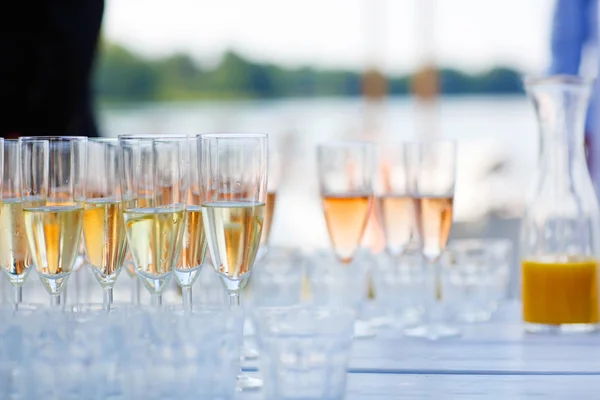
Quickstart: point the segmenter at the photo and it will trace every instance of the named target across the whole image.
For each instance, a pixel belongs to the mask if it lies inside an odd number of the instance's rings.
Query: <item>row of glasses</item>
[[[184,307],[191,308],[191,286],[203,261],[206,246],[210,248],[212,262],[228,292],[232,308],[240,306],[240,292],[248,281],[261,241],[267,193],[267,135],[216,134],[201,136],[190,141],[189,137],[121,136],[117,141],[108,139],[88,140],[82,137],[52,137],[20,138],[18,146],[21,185],[22,222],[31,256],[31,264],[35,265],[42,282],[50,294],[52,305],[60,305],[60,295],[73,269],[78,253],[81,236],[85,237],[85,251],[95,276],[105,290],[104,308],[109,310],[112,302],[112,288],[123,264],[127,246],[131,254],[134,270],[152,295],[153,303],[159,307],[162,302],[162,291],[174,273],[184,290]],[[241,386],[259,387],[261,382],[240,376]],[[25,265],[25,254],[19,254],[15,259]],[[22,267],[17,275],[24,279]],[[12,228],[11,239],[18,237]],[[184,256],[178,261],[182,246]],[[206,245],[201,237],[206,232]],[[190,151],[194,162],[190,167]]]
[[[433,299],[428,303],[426,323],[404,331],[409,336],[435,338],[458,335],[457,329],[445,325],[438,316],[439,305],[442,298],[439,265],[439,259],[447,243],[452,223],[455,185],[456,147],[454,141],[424,141],[415,143],[386,144],[380,147],[377,155],[379,167],[375,166],[376,147],[371,142],[337,142],[322,144],[318,149],[319,180],[325,218],[333,249],[341,264],[349,264],[362,241],[371,207],[375,204],[384,229],[387,251],[396,261],[404,254],[416,232],[422,256],[433,272],[430,291]]]

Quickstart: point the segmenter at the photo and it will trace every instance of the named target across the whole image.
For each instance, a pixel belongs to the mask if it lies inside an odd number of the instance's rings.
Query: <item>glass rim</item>
[[[217,132],[213,133],[202,133],[196,135],[196,139],[207,140],[217,140],[240,139],[268,139],[268,134],[264,133],[254,133],[232,132]]]
[[[118,143],[118,138],[110,137],[103,137],[101,138],[88,138],[88,142],[101,143]]]
[[[31,142],[38,141],[42,142],[51,141],[63,141],[67,142],[71,141],[75,142],[76,141],[87,141],[89,137],[83,136],[24,136],[17,139],[22,142]]]
[[[535,86],[541,84],[563,84],[587,87],[591,86],[596,80],[596,78],[583,76],[574,74],[549,74],[545,75],[528,75],[523,77],[522,79],[525,86]]]
[[[348,148],[371,147],[375,147],[375,142],[371,141],[363,140],[365,141],[357,140],[346,140],[340,139],[342,140],[333,140],[327,141],[317,144],[318,149],[331,147]]]
[[[140,135],[134,134],[131,135],[127,134],[125,135],[119,135],[117,140],[122,141],[130,141],[128,140],[135,141],[133,140],[146,141],[187,141],[190,137],[186,135],[163,135],[141,134]]]

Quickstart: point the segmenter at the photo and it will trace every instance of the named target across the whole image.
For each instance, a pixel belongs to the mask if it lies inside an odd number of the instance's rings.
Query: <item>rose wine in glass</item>
[[[366,142],[336,141],[319,145],[317,155],[320,189],[325,219],[333,250],[339,263],[338,267],[346,269],[350,266],[361,243],[364,235],[373,203],[373,182],[374,144]],[[367,323],[356,321],[354,337],[371,337],[375,335],[373,328]],[[346,301],[347,294],[341,294],[345,297],[340,301]],[[362,302],[356,302],[356,306],[360,308]]]
[[[325,218],[330,238],[334,249],[340,260],[344,263],[350,262],[361,242],[367,223],[372,197],[368,192],[363,194],[342,194],[332,195],[324,194],[322,199]]]
[[[372,183],[374,152],[373,143],[362,142],[338,141],[319,145],[317,151],[320,189],[324,213],[329,235],[334,252],[342,263],[349,263],[352,259],[362,240],[366,227],[373,200],[373,187]]]
[[[456,336],[461,332],[457,329],[443,322],[442,307],[444,297],[441,284],[439,259],[447,244],[452,224],[455,183],[456,157],[456,146],[454,141],[429,141],[410,144],[409,175],[410,190],[413,200],[416,225],[419,236],[421,252],[426,263],[429,267],[432,277],[431,291],[425,315],[426,319],[424,324],[404,330],[407,336],[422,337],[434,340],[441,338]]]

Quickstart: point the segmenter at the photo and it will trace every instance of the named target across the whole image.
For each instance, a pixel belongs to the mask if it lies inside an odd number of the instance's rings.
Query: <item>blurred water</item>
[[[116,136],[120,134],[149,133],[193,134],[216,131],[249,131],[270,133],[272,149],[284,154],[285,162],[271,234],[272,244],[298,247],[306,249],[325,247],[329,244],[318,195],[315,149],[316,144],[329,139],[360,138],[383,142],[391,140],[409,140],[417,137],[418,115],[416,105],[411,99],[394,99],[377,107],[369,107],[360,99],[305,99],[295,100],[142,104],[123,106],[108,106],[100,108],[100,122],[105,136]],[[537,130],[532,108],[525,97],[453,97],[440,100],[435,124],[441,137],[457,139],[459,145],[455,221],[476,221],[492,210],[500,210],[519,215],[528,183],[535,167],[537,155]]]

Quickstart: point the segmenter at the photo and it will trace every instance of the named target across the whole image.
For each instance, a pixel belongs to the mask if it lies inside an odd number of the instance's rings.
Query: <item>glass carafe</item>
[[[598,202],[586,164],[584,145],[584,124],[591,88],[591,82],[576,76],[552,76],[525,80],[526,90],[534,104],[539,126],[539,158],[533,186],[528,199],[521,229],[521,290],[524,322],[528,331],[539,332],[587,331],[596,329],[599,319],[598,284],[600,225]]]

